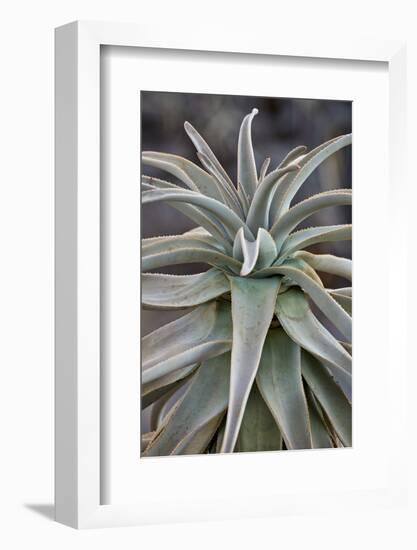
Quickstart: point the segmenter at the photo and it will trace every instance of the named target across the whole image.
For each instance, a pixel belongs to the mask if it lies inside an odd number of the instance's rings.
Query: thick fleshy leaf
[[[160,268],[164,266],[194,263],[205,263],[224,271],[238,274],[241,268],[241,264],[229,256],[216,252],[209,251],[200,247],[194,247],[192,248],[185,248],[170,252],[146,256],[142,260],[142,271],[148,271]]]
[[[282,449],[282,437],[279,429],[269,409],[261,395],[256,384],[253,384],[245,410],[235,449],[235,452],[272,451]]]
[[[182,236],[187,236],[200,238],[199,237],[210,237],[212,236],[210,232],[202,226],[197,226],[183,233]],[[233,248],[228,245],[226,248],[223,243],[219,242],[215,237],[211,243],[217,243],[213,246],[215,246],[220,250],[225,250],[229,255],[229,252],[233,253]]]
[[[303,221],[314,213],[328,207],[348,205],[352,203],[352,191],[338,189],[317,194],[297,204],[284,213],[276,223],[270,228],[270,233],[277,245],[277,249],[280,250],[283,243],[290,233]]]
[[[146,448],[147,447],[154,436],[155,434],[155,432],[148,432],[141,435],[141,451],[144,452]]]
[[[213,216],[197,207],[190,204],[182,203],[172,202],[168,205],[170,206],[183,214],[198,225],[202,227],[229,251],[231,249],[230,244],[231,240],[222,224],[216,220]],[[145,190],[157,189],[166,190],[176,190],[183,191],[183,188],[160,179],[147,176],[142,176],[142,189]]]
[[[301,159],[297,160],[297,164],[301,167],[297,173],[287,175],[276,189],[271,204],[271,222],[275,223],[283,213],[288,210],[292,200],[299,189],[314,170],[318,166],[331,155],[340,149],[350,144],[352,138],[351,134],[340,136],[322,144],[307,154]]]
[[[352,410],[351,405],[347,398],[333,378],[328,369],[323,366],[316,358],[303,351],[301,360],[302,364],[302,372],[304,378],[323,408],[338,436],[345,446],[352,446]]]
[[[230,303],[214,301],[197,307],[190,312],[162,326],[145,336],[141,340],[141,353],[142,365],[157,361],[160,361],[171,356],[172,352],[176,353],[182,350],[186,350],[207,338],[212,332],[215,326],[224,318],[229,322],[231,322]]]
[[[238,181],[245,192],[250,202],[255,192],[258,181],[256,165],[252,143],[251,132],[251,127],[254,116],[258,113],[258,109],[253,109],[251,113],[245,116],[242,122],[239,134],[238,145],[238,167],[237,171],[238,175]]]
[[[176,370],[197,362],[201,362],[208,359],[222,354],[230,350],[232,346],[231,338],[226,334],[200,343],[191,349],[178,353],[163,361],[158,362],[146,368],[143,372],[142,379],[145,384],[153,381]]]
[[[299,258],[291,257],[282,260],[278,259],[271,267],[282,265],[293,267],[301,271],[306,275],[315,281],[319,286],[325,288],[322,281],[315,270],[306,262]],[[254,274],[255,277],[262,277],[267,273],[265,269],[263,269]],[[290,286],[295,283],[288,278],[285,278],[284,283],[290,282]]]
[[[230,284],[228,279],[222,272],[215,269],[211,269],[206,272],[193,275],[185,275],[143,274],[141,279],[142,299],[142,303],[146,308],[157,309],[174,309],[191,307],[205,303],[222,295],[230,289]]]
[[[311,310],[307,299],[302,290],[297,288],[291,288],[284,293],[278,295],[276,313],[282,326],[289,336],[303,348],[325,363],[347,397],[351,400],[351,356],[326,328],[318,321]]]
[[[186,438],[175,450],[175,454],[187,455],[200,454],[207,452],[209,446],[212,441],[215,434],[224,417],[224,410],[222,413],[210,420],[205,424],[191,437]]]
[[[145,204],[162,201],[169,202],[177,202],[195,205],[211,213],[226,229],[230,237],[233,239],[240,228],[243,227],[246,236],[250,239],[254,239],[253,235],[244,222],[228,207],[222,203],[216,200],[191,191],[182,191],[172,189],[168,190],[156,190],[146,191],[142,193],[142,203]]]
[[[218,243],[221,243],[226,250],[231,251],[230,240],[225,229],[221,223],[216,220],[213,216],[197,207],[189,204],[172,202],[168,205],[180,212],[200,226],[204,227],[208,233],[215,237]],[[148,176],[142,176],[142,190],[146,191],[155,189],[185,191],[182,187],[179,186],[160,179]]]
[[[141,339],[141,360],[143,364],[157,359],[161,360],[165,357],[169,357],[171,348],[175,350],[178,346],[186,349],[195,343],[207,337],[215,323],[218,312],[218,305],[215,302],[202,305],[174,320],[158,328]]]
[[[351,298],[352,298],[352,287],[350,286],[346,286],[348,287],[339,288],[335,288],[330,290],[330,292],[337,292],[335,293],[342,295],[340,296],[345,296]]]
[[[188,136],[193,143],[197,151],[198,152],[204,154],[211,162],[216,169],[222,176],[222,178],[230,185],[228,186],[234,187],[233,183],[227,173],[222,166],[204,139],[190,123],[186,121],[184,124],[184,128]]]
[[[349,315],[352,315],[352,297],[339,293],[337,290],[331,290],[333,291],[328,291],[330,295],[334,298]]]
[[[351,282],[352,278],[352,261],[353,260],[328,254],[315,254],[305,251],[299,251],[294,254],[294,258],[300,258],[306,262],[317,271],[323,272],[339,276],[347,279]]]
[[[165,171],[173,175],[179,179],[189,187],[192,191],[198,191],[204,195],[220,201],[222,200],[222,196],[218,188],[218,185],[214,178],[192,162],[182,157],[165,153],[147,151],[142,153],[142,162],[147,165],[155,167]]]
[[[283,168],[275,170],[269,173],[256,189],[248,213],[246,223],[253,233],[256,233],[257,229],[260,227],[268,228],[269,212],[271,197],[271,193],[274,187],[284,175],[290,172],[294,172],[298,170],[298,165],[289,165]]]
[[[149,190],[154,188],[159,189],[176,189],[181,190],[184,188],[180,186],[162,179],[158,178],[152,176],[142,175],[142,190]]]
[[[297,231],[291,234],[284,243],[280,252],[281,257],[287,256],[292,253],[317,243],[326,242],[334,242],[346,240],[351,240],[352,234],[352,227],[349,223],[345,225],[339,225],[315,227],[308,228]]]
[[[243,230],[239,230],[239,231],[236,235],[233,247],[233,256],[240,261],[242,261],[242,268],[240,272],[240,276],[244,276],[252,271],[256,263],[258,257],[259,251],[259,245],[258,240],[254,241],[246,241]]]
[[[333,448],[333,444],[332,439],[327,430],[323,418],[323,416],[315,397],[306,383],[304,389],[306,395],[310,420],[311,429],[313,446],[314,449],[323,448]]]
[[[141,263],[143,272],[149,271],[153,269],[158,269],[165,266],[192,263],[204,263],[237,274],[241,271],[241,263],[230,256],[225,254],[207,242],[203,242],[200,238],[188,235],[189,236],[175,236],[175,238],[157,238],[143,245],[142,248]]]
[[[164,395],[171,391],[179,388],[189,376],[191,376],[198,366],[198,364],[194,364],[177,370],[159,378],[148,384],[141,384],[141,408],[144,409]]]
[[[183,235],[200,236],[208,236],[209,234],[205,228],[197,226],[183,233]]]
[[[246,193],[242,186],[238,182],[237,187],[237,191],[246,217],[248,212],[250,204],[249,199],[249,198]]]
[[[256,241],[249,241],[244,237],[244,233],[242,229],[237,233],[233,248],[233,256],[237,259],[243,261],[242,268],[240,272],[240,276],[245,276],[251,273],[255,267],[261,269],[272,264],[277,255],[277,252],[275,244],[269,233],[262,228],[259,228]]]
[[[145,451],[144,456],[159,456],[200,453],[204,451],[219,425],[227,406],[229,389],[230,367],[230,354],[225,354],[218,357],[205,361],[199,368],[188,390],[182,399],[168,416]],[[210,429],[207,434],[207,425]]]
[[[191,378],[189,378],[176,384],[159,399],[150,406],[150,416],[149,420],[150,430],[156,432],[164,420],[176,406],[178,402],[182,399],[188,389],[191,382]]]
[[[198,246],[207,249],[207,250],[225,252],[223,245],[216,240],[213,236],[199,232],[186,232],[186,233],[178,235],[159,236],[142,239],[141,246],[143,255],[154,254],[162,252],[173,251],[179,248],[183,248],[186,246]]]
[[[265,159],[261,166],[259,176],[258,185],[262,182],[266,175],[271,161],[271,157],[270,159],[269,157]]]
[[[231,370],[230,393],[226,425],[221,452],[233,452],[235,446],[248,397],[254,381],[261,357],[263,346],[274,312],[274,308],[280,284],[280,277],[256,280],[251,278],[231,277],[232,316],[233,322],[233,343],[231,361]]]
[[[222,195],[224,198],[223,202],[229,206],[239,217],[244,218],[244,211],[239,196],[235,187],[225,180],[223,176],[209,158],[203,153],[197,153],[199,160],[207,170],[211,172],[217,183]]]
[[[201,306],[189,314],[153,332],[142,340],[142,383],[147,384],[174,371],[229,351],[232,345],[232,333],[230,304],[226,302],[216,302],[207,305],[207,307]],[[183,331],[180,335],[177,330],[181,327]],[[167,334],[171,327],[172,334]],[[177,333],[177,339],[172,337]]]
[[[339,342],[346,351],[352,356],[352,344],[347,343],[342,341],[339,341]]]
[[[217,240],[218,244],[222,245],[224,249],[229,253],[232,249],[231,245],[232,241],[223,225],[211,215],[208,213],[203,211],[199,208],[189,204],[176,202],[169,202],[168,205],[183,214],[199,226],[203,227]]]
[[[340,295],[352,298],[352,287],[342,287],[344,288],[332,289],[331,292],[335,292]]]
[[[309,276],[299,269],[288,265],[284,265],[274,266],[263,270],[258,274],[263,276],[270,275],[281,275],[289,278],[302,288],[316,305],[341,333],[351,342],[352,336],[352,321],[351,317],[329,293]]]
[[[288,449],[304,449],[312,447],[311,432],[306,399],[304,392],[301,374],[300,348],[281,328],[270,330],[266,339],[259,368],[256,377],[257,384],[263,397],[278,425]]]
[[[278,167],[278,168],[282,168],[286,166],[291,163],[295,163],[297,164],[305,155],[307,148],[307,147],[302,145],[296,147],[289,152],[280,163]]]

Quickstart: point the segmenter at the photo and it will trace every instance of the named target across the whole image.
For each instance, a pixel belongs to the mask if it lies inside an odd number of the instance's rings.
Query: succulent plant
[[[142,239],[142,307],[151,309],[186,310],[182,316],[142,338],[142,408],[149,412],[150,430],[142,435],[142,455],[147,456],[342,447],[351,446],[351,287],[326,289],[318,273],[337,275],[351,282],[351,260],[330,254],[314,254],[304,250],[314,244],[351,239],[351,225],[318,226],[296,230],[300,223],[319,210],[333,206],[351,204],[351,189],[338,189],[319,193],[292,205],[296,193],[316,167],[332,154],[351,143],[351,134],[337,137],[308,152],[303,145],[292,150],[274,170],[268,172],[270,160],[265,160],[258,173],[251,139],[251,125],[257,109],[243,118],[238,139],[238,182],[234,184],[201,135],[186,121],[185,130],[196,148],[203,169],[183,157],[159,152],[143,152],[142,163],[172,174],[181,184],[172,183],[155,177],[142,176],[142,204],[165,202],[192,220],[197,227],[180,235]],[[204,263],[210,267],[205,272],[187,275],[155,273],[166,265]]]

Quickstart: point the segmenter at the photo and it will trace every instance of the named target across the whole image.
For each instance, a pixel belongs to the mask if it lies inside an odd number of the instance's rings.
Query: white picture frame
[[[106,23],[76,22],[56,29],[56,328],[56,520],[76,528],[130,525],[187,519],[172,494],[159,513],[150,505],[148,509],[133,503],[101,504],[102,423],[100,363],[101,301],[100,276],[101,265],[100,252],[100,51],[102,45],[196,51],[295,57],[307,59],[318,58],[388,63],[389,84],[389,161],[390,203],[393,215],[392,240],[401,233],[403,225],[400,200],[405,178],[403,170],[405,143],[405,45],[400,42],[376,41],[328,42],[324,40],[287,40],[260,34],[249,36],[236,30],[214,36],[210,29],[195,29],[185,37],[168,28]],[[312,507],[323,509],[330,505],[344,509],[357,506],[396,505],[404,499],[406,481],[401,466],[406,461],[402,445],[404,435],[401,420],[405,414],[404,400],[407,357],[404,351],[399,354],[395,380],[398,421],[397,450],[388,460],[389,475],[383,489],[364,488],[354,494],[341,492],[328,498],[324,493],[320,500],[315,492],[290,495],[282,502],[272,506],[265,496],[265,506],[269,506],[270,513],[261,508],[255,515],[308,511]],[[222,498],[187,518],[195,519],[248,516],[247,507],[238,505],[231,511],[234,498],[237,504],[240,497],[231,495],[229,501],[222,504]],[[405,297],[389,301],[390,313],[405,321]],[[399,261],[395,276],[402,277],[401,271],[407,263]],[[397,256],[406,256],[406,246],[398,247]]]

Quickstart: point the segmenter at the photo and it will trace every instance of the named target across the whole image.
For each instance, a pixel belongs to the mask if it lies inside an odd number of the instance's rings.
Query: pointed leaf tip
[[[251,113],[245,116],[242,122],[240,129],[238,143],[238,182],[243,188],[250,202],[256,189],[258,181],[257,171],[252,143],[251,131],[252,121],[258,110],[254,108]]]

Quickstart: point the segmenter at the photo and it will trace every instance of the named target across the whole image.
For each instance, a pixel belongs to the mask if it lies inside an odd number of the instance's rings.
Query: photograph
[[[276,543],[294,550],[417,550],[417,441],[416,356],[413,345],[417,311],[415,225],[417,193],[415,161],[417,109],[417,32],[412,3],[359,2],[340,7],[331,1],[260,2],[249,6],[215,0],[204,6],[188,0],[146,2],[83,0],[69,2],[17,0],[3,4],[1,127],[3,131],[2,183],[2,368],[1,550],[92,550],[159,550],[268,549]]]
[[[148,90],[140,92],[140,99],[141,215],[140,255],[141,323],[140,395],[141,459],[147,457],[320,449],[341,449],[352,446],[352,102],[343,100],[203,94]]]

